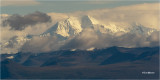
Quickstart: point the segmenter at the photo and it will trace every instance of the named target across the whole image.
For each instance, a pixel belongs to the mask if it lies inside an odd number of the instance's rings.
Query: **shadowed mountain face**
[[[1,78],[6,79],[158,79],[159,71],[159,47],[147,48],[148,47],[142,48],[130,48],[114,47],[110,47],[112,48],[100,49],[96,49],[92,51],[78,50],[74,51],[66,50],[56,51],[52,52],[35,54],[31,53],[18,53],[13,55],[6,54],[2,54],[1,67],[2,71]],[[154,74],[142,74],[142,72],[154,72]],[[12,59],[8,59],[6,58],[10,56],[14,56],[14,58]]]

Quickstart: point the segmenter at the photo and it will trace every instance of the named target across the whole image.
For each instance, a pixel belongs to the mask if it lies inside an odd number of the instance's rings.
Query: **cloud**
[[[49,22],[51,19],[51,17],[44,13],[40,12],[37,11],[37,12],[32,13],[27,15],[21,16],[17,14],[12,15],[11,17],[10,15],[8,19],[3,21],[3,24],[5,27],[8,23],[10,25],[11,29],[16,30],[22,30],[29,26],[30,25],[34,25],[38,23],[42,23]]]
[[[120,24],[125,24],[125,25],[134,23],[138,23],[144,25],[146,27],[157,29],[160,29],[159,26],[159,7],[160,3],[144,3],[146,4],[141,4],[125,6],[109,9],[100,9],[96,10],[86,11],[84,15],[86,15],[87,14],[92,16],[96,18],[101,22],[105,24],[107,24],[111,22],[112,22]],[[74,13],[78,15],[83,14],[81,13]]]
[[[36,5],[40,4],[40,3],[34,0],[1,0],[1,6],[27,6]]]
[[[44,37],[34,36],[36,37],[34,37],[29,41],[26,42],[20,49],[20,51],[25,53],[28,52],[36,53],[47,52],[51,51],[58,50],[60,44],[58,44],[57,37],[56,36]]]
[[[96,42],[98,38],[98,36],[94,30],[90,28],[85,28],[81,33],[81,34],[77,36],[70,40],[66,41],[66,43],[64,44],[65,45],[60,48],[63,49],[75,49],[73,48],[78,49],[86,49],[92,47],[95,42],[96,44]]]
[[[150,46],[156,46],[154,45],[159,46],[159,31],[155,31],[157,32],[154,32],[150,35],[148,39],[151,43],[150,42]]]
[[[135,33],[129,33],[118,36],[116,36],[120,34],[121,33],[111,34],[100,34],[93,31],[95,30],[91,29],[84,29],[82,33],[78,36],[77,36],[70,40],[65,43],[60,49],[80,49],[84,50],[92,48],[98,48],[98,49],[110,47],[114,46],[125,47],[133,48],[136,47],[148,47],[159,46],[159,32],[154,32],[149,36],[144,35]]]
[[[38,36],[33,37],[30,41],[26,42],[20,49],[21,52],[27,52],[36,53],[47,52],[59,50],[71,50],[75,49],[86,50],[95,48],[99,49],[104,48],[115,46],[124,47],[132,48],[137,47],[150,47],[159,46],[159,32],[154,32],[149,36],[144,35],[135,33],[131,33],[118,35],[122,33],[108,34],[101,34],[97,33],[94,29],[90,28],[85,28],[80,34],[74,37],[70,37],[69,39],[63,41],[57,40],[59,39],[55,36],[40,37]]]

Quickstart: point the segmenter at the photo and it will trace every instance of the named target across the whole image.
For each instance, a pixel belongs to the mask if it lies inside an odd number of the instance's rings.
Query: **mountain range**
[[[2,54],[1,65],[2,73],[1,75],[2,79],[158,79],[159,71],[158,62],[159,64],[159,47],[155,47],[151,48],[147,47],[141,48],[133,48],[113,47],[109,47],[111,48],[101,49],[95,49],[92,51],[80,50],[74,51],[64,50],[56,51],[45,53],[34,54],[32,53],[20,53],[20,52],[16,54]],[[142,72],[154,72],[154,74],[142,74]]]
[[[50,28],[45,32],[41,35],[43,36],[44,35],[53,35],[55,34],[60,35],[64,37],[65,37],[73,36],[80,33],[85,28],[91,28],[96,31],[95,32],[103,34],[107,33],[112,34],[120,32],[125,33],[123,34],[129,33],[138,34],[136,33],[140,34],[149,35],[153,32],[158,30],[150,28],[144,27],[144,26],[137,23],[136,25],[136,23],[132,25],[125,27],[117,26],[113,23],[109,23],[108,25],[104,24],[92,17],[88,15],[87,15],[85,16],[80,17],[80,19],[76,17],[70,17],[63,21],[60,21],[58,22]]]
[[[148,41],[150,37],[156,38],[152,36],[152,33],[157,32],[158,30],[146,27],[140,24],[136,23],[126,26],[113,24],[115,23],[104,24],[100,21],[88,15],[80,17],[74,17],[72,16],[64,20],[59,21],[45,31],[41,34],[37,35],[31,35],[27,34],[24,36],[17,36],[12,38],[7,42],[1,44],[1,48],[8,50],[8,47],[12,52],[12,48],[16,48],[16,50],[19,50],[16,54],[1,54],[1,78],[4,79],[158,79],[159,71],[159,46],[139,47],[126,47],[112,46],[97,48],[99,47],[93,47],[92,48],[93,44],[90,43],[95,43],[97,42],[93,40],[98,40],[100,43],[103,38],[107,38],[100,44],[98,43],[95,45],[99,45],[115,43],[121,39],[120,43],[125,44],[123,42],[123,37],[125,42],[125,37],[121,36],[124,35],[131,36],[130,39],[128,38],[126,39],[131,41],[127,42],[126,45],[132,43],[133,34],[140,35],[142,36],[137,38],[139,42],[142,38],[143,41],[143,36],[147,37]],[[41,47],[48,48],[53,47],[50,51],[43,52]],[[22,47],[26,47],[31,52],[21,52]],[[62,45],[58,50],[53,50],[58,47],[56,43],[60,43]],[[144,72],[151,72],[155,74],[141,74]],[[57,37],[57,42],[54,43],[54,37]],[[107,43],[109,37],[111,38],[109,43]],[[82,44],[84,49],[79,48]],[[31,51],[36,50],[40,52],[33,52]],[[135,41],[137,45],[141,44]],[[89,47],[85,47],[89,45],[87,44],[91,44]],[[102,36],[97,39],[97,36]],[[40,42],[38,43],[31,43],[33,42]],[[105,36],[109,34],[111,36]],[[26,45],[32,45],[30,46],[25,46]],[[116,37],[115,39],[111,37]],[[35,49],[33,46],[36,46]],[[131,44],[132,45],[135,43]]]
[[[122,38],[126,36],[134,35],[138,35],[147,37],[151,36],[152,33],[160,31],[155,29],[146,27],[140,24],[135,22],[130,25],[116,25],[115,23],[111,22],[106,22],[109,24],[105,24],[101,22],[102,21],[96,19],[91,16],[87,15],[79,17],[71,16],[68,18],[59,21],[42,33],[37,35],[32,35],[23,33],[26,35],[20,36],[16,36],[10,39],[9,41],[1,42],[1,46],[3,50],[7,51],[9,53],[16,52],[20,50],[26,42],[30,41],[31,40],[35,37],[42,37],[44,38],[56,36],[59,42],[60,43],[65,42],[63,41],[71,40],[77,36],[83,34],[83,32],[87,29],[91,29],[94,33],[99,36],[100,35],[109,35],[114,38],[118,38],[120,37]],[[121,46],[124,47],[131,47],[129,46]],[[114,47],[115,46],[117,45],[113,45]],[[94,34],[90,34],[93,35],[95,35]],[[112,45],[110,46],[109,47],[113,46]],[[13,45],[14,47],[14,48],[12,47]],[[88,33],[90,33],[89,31]],[[84,34],[86,34],[85,32]],[[123,36],[124,34],[125,36]],[[64,45],[63,43],[62,45]],[[104,46],[103,48],[105,48]]]

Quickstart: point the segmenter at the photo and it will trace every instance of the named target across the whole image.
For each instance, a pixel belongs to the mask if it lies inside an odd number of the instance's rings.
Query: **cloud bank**
[[[64,41],[59,41],[56,36],[52,37],[35,37],[31,40],[25,43],[22,47],[20,51],[23,52],[28,52],[37,53],[53,51],[60,50],[70,50],[75,49],[86,50],[91,48],[95,48],[99,49],[104,48],[115,46],[131,48],[138,47],[152,47],[159,46],[159,32],[154,32],[149,36],[142,35],[138,34],[124,34],[120,36],[116,36],[120,34],[97,34],[94,30],[90,28],[86,28],[77,36],[76,36]]]
[[[159,32],[154,32],[149,36],[142,35],[138,34],[124,34],[120,36],[116,36],[120,34],[119,33],[117,34],[98,34],[92,29],[86,29],[78,36],[77,36],[74,38],[65,43],[63,47],[62,45],[62,49],[81,49],[83,50],[88,49],[93,47],[96,48],[103,48],[115,46],[124,47],[131,47],[129,48],[136,47],[148,47],[159,46]]]
[[[146,3],[144,4],[139,4],[135,5],[125,6],[109,9],[102,9],[94,10],[83,12],[75,12],[74,16],[80,15],[84,15],[89,14],[87,15],[93,16],[97,19],[104,23],[105,24],[109,24],[107,23],[114,22],[116,24],[124,24],[124,28],[127,24],[138,23],[144,25],[146,27],[158,29],[160,30],[159,25],[159,7],[160,3]],[[72,12],[71,15],[73,15]]]
[[[57,45],[58,43],[56,36],[48,37],[41,37],[37,36],[35,37],[34,37],[29,41],[24,44],[21,48],[20,50],[23,52],[30,52],[35,53],[48,52],[54,50],[58,50],[58,46],[60,45]]]

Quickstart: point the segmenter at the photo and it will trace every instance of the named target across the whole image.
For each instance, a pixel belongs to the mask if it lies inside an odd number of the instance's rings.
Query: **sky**
[[[83,11],[99,9],[108,8],[113,8],[123,6],[139,4],[148,3],[154,3],[159,1],[157,0],[144,0],[138,1],[140,0],[1,0],[1,14],[21,14],[23,15],[34,12],[34,11],[38,11],[48,13],[52,12],[61,13],[66,13],[70,12]]]

